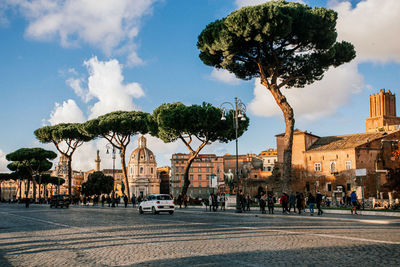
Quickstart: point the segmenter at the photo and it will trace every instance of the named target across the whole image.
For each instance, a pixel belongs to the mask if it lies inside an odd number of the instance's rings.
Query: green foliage
[[[95,172],[90,174],[89,173],[88,180],[82,184],[82,191],[81,193],[87,196],[104,194],[108,194],[113,190],[114,184],[114,178],[110,176],[106,176],[101,172]]]
[[[52,184],[58,186],[56,185],[61,185],[65,183],[65,179],[58,177],[51,176],[50,174],[42,174],[41,177],[41,183],[44,184]],[[39,182],[39,180],[36,176],[36,181]]]
[[[116,111],[98,117],[83,124],[82,131],[88,135],[97,137],[102,136],[110,135],[111,137],[114,132],[115,133],[123,136],[127,136],[139,134],[146,134],[148,131],[148,122],[149,114],[144,112],[138,111]]]
[[[302,4],[283,1],[272,1],[267,3],[256,6],[245,7],[233,12],[223,19],[211,23],[199,34],[197,46],[200,51],[200,58],[206,65],[226,69],[242,79],[250,79],[261,76],[260,65],[266,77],[277,77],[283,82],[281,86],[294,87],[302,87],[322,78],[325,71],[331,66],[335,67],[351,60],[356,56],[353,45],[347,42],[336,42],[337,34],[335,29],[337,16],[335,11],[323,8],[312,8]]]
[[[62,141],[66,141],[71,143],[68,145],[72,145],[71,141],[72,142],[87,142],[93,139],[93,136],[88,135],[82,132],[81,128],[83,124],[75,123],[63,123],[51,126],[46,126],[38,129],[34,131],[35,136],[40,142],[44,143],[48,143],[53,142],[58,143]]]
[[[226,121],[221,121],[222,110],[204,102],[202,105],[195,105],[187,106],[179,102],[173,103],[163,104],[154,110],[152,118],[158,127],[157,131],[153,130],[152,133],[167,143],[172,142],[182,137],[189,136],[197,137],[200,141],[215,142],[215,141],[226,142],[235,139],[235,133],[233,125],[233,117],[232,113],[226,114]],[[249,123],[249,118],[246,117],[246,121],[242,121],[239,123],[238,136],[240,136],[247,130]]]
[[[56,153],[52,151],[46,150],[42,148],[22,148],[6,155],[6,159],[11,162],[6,166],[12,171],[20,171],[21,175],[25,174],[26,176],[27,172],[31,173],[36,172],[43,172],[52,168],[52,164],[48,159],[52,160],[58,157]]]
[[[15,180],[19,179],[19,176],[17,172],[14,172],[10,173],[0,173],[0,182],[2,181]]]

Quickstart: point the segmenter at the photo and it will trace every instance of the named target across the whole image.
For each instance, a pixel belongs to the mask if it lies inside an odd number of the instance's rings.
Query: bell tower
[[[400,118],[396,116],[396,102],[395,95],[389,90],[385,93],[385,89],[381,89],[379,93],[375,94],[369,96],[369,109],[370,117],[366,119],[366,132],[389,131],[396,130],[400,124]]]

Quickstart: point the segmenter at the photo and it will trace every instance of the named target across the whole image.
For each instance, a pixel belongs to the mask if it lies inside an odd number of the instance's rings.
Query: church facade
[[[145,196],[149,194],[160,194],[160,179],[157,174],[157,165],[155,157],[152,151],[147,148],[147,141],[145,137],[141,136],[138,140],[138,147],[130,154],[129,162],[127,167],[129,188],[131,194],[135,194],[137,196]]]

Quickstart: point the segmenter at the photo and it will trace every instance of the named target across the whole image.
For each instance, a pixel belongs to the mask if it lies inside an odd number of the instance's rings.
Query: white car
[[[146,196],[140,204],[139,207],[139,213],[142,214],[145,212],[151,212],[154,214],[159,214],[159,212],[168,212],[172,215],[174,212],[175,204],[174,206],[174,201],[171,197],[170,195],[164,194],[151,194],[147,196]]]

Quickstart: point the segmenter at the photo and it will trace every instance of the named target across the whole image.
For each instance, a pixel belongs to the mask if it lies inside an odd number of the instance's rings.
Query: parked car
[[[50,200],[50,208],[55,207],[55,208],[59,207],[63,208],[64,207],[68,208],[70,204],[70,202],[68,196],[62,195],[53,195]]]
[[[159,212],[168,212],[172,215],[174,212],[175,204],[174,206],[174,201],[171,197],[170,195],[164,194],[151,194],[147,196],[146,196],[140,204],[139,207],[139,213],[142,214],[145,212],[151,212],[154,214],[159,214]]]

